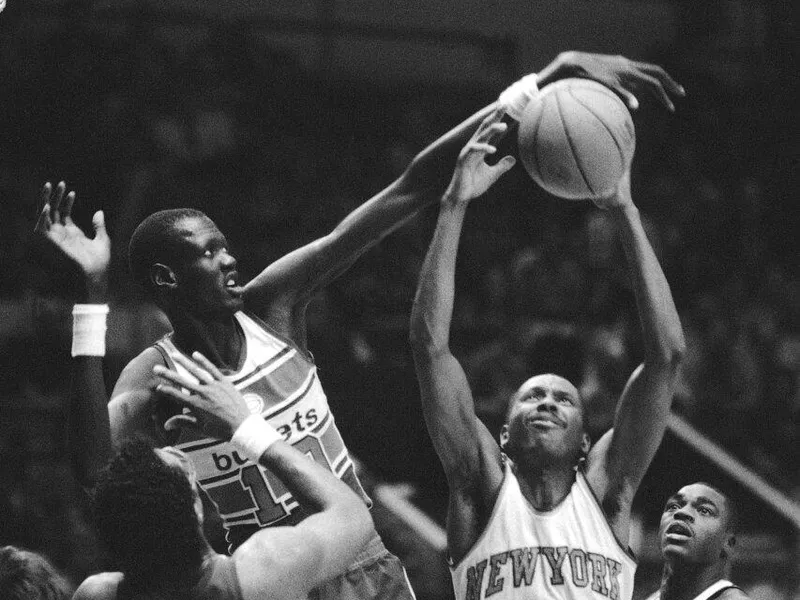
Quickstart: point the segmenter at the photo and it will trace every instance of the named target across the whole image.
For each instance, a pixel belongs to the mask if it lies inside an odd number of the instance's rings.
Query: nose
[[[673,518],[677,520],[684,521],[689,523],[693,523],[694,518],[691,514],[686,506],[684,506],[675,511]]]
[[[235,257],[226,251],[221,253],[221,259],[223,267],[229,269],[233,269],[237,265],[237,261]]]
[[[547,394],[540,398],[536,405],[536,409],[539,411],[548,412],[555,412],[557,405],[554,399],[551,395]]]

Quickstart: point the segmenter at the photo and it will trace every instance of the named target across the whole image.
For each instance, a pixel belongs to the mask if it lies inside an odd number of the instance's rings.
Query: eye
[[[665,507],[665,511],[670,512],[678,509],[679,507],[678,503],[676,502],[668,502]]]
[[[698,509],[698,513],[703,515],[705,516],[709,516],[713,514],[711,510],[709,508],[705,507],[701,507]]]

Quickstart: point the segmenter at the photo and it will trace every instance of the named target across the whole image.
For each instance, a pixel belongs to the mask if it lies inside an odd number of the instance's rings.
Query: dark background
[[[76,271],[32,234],[41,183],[64,179],[78,194],[76,218],[88,225],[91,212],[103,207],[114,244],[114,274],[107,368],[110,384],[127,361],[168,329],[164,320],[127,278],[125,247],[132,230],[144,216],[162,207],[191,206],[207,212],[227,235],[243,273],[250,277],[283,253],[328,232],[349,211],[392,181],[420,148],[496,97],[504,86],[570,48],[616,53],[663,64],[688,90],[673,116],[641,97],[632,189],[675,296],[689,346],[674,410],[796,502],[798,495],[798,416],[800,412],[800,283],[798,272],[795,124],[796,63],[790,4],[770,1],[671,2],[554,2],[511,6],[465,2],[457,8],[438,0],[401,5],[327,0],[303,3],[24,2],[11,0],[0,18],[0,494],[0,544],[12,543],[44,552],[76,582],[105,564],[67,463],[64,400],[69,374],[70,307],[81,291]],[[581,385],[595,436],[609,427],[615,400],[640,355],[638,323],[621,253],[607,216],[588,205],[548,197],[517,167],[471,209],[460,250],[453,343],[470,376],[482,418],[498,431],[506,397],[528,373],[554,370]],[[310,343],[335,415],[349,447],[377,481],[408,483],[412,501],[442,524],[446,486],[424,428],[407,341],[407,320],[419,270],[436,216],[432,208],[383,243],[316,299],[310,312]],[[669,434],[636,499],[642,562],[639,595],[654,588],[658,572],[651,537],[666,494],[689,480],[710,479],[727,484],[744,507],[744,541],[735,576],[755,598],[790,598],[797,589],[797,532],[763,503]],[[425,570],[413,535],[393,530],[390,517],[384,526],[389,543],[405,558],[421,599],[447,597],[450,584]]]

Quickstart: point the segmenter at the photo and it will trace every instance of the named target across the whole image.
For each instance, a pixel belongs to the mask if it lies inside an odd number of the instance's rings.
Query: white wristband
[[[533,73],[525,76],[504,90],[500,95],[497,102],[506,110],[506,113],[517,121],[520,121],[523,113],[530,100],[538,96],[539,92],[537,74]]]
[[[71,353],[72,357],[83,356],[105,356],[106,348],[106,323],[109,307],[105,304],[76,304],[73,308],[73,332]]]
[[[277,441],[283,441],[283,436],[278,431],[266,422],[263,417],[257,414],[253,414],[244,420],[234,433],[231,439],[231,443],[235,445],[246,457],[257,463],[261,456],[271,445]]]

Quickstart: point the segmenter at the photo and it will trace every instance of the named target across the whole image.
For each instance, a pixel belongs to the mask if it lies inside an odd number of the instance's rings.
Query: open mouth
[[[692,536],[693,534],[691,530],[688,526],[683,523],[679,522],[674,522],[668,526],[665,532],[666,535],[676,537],[683,538],[687,538]]]
[[[543,429],[549,429],[559,427],[561,427],[561,423],[553,419],[539,416],[534,417],[529,417],[525,419],[526,426],[531,427]]]
[[[238,272],[232,272],[226,276],[224,285],[227,291],[231,294],[238,297],[242,295],[243,288],[238,284]]]

